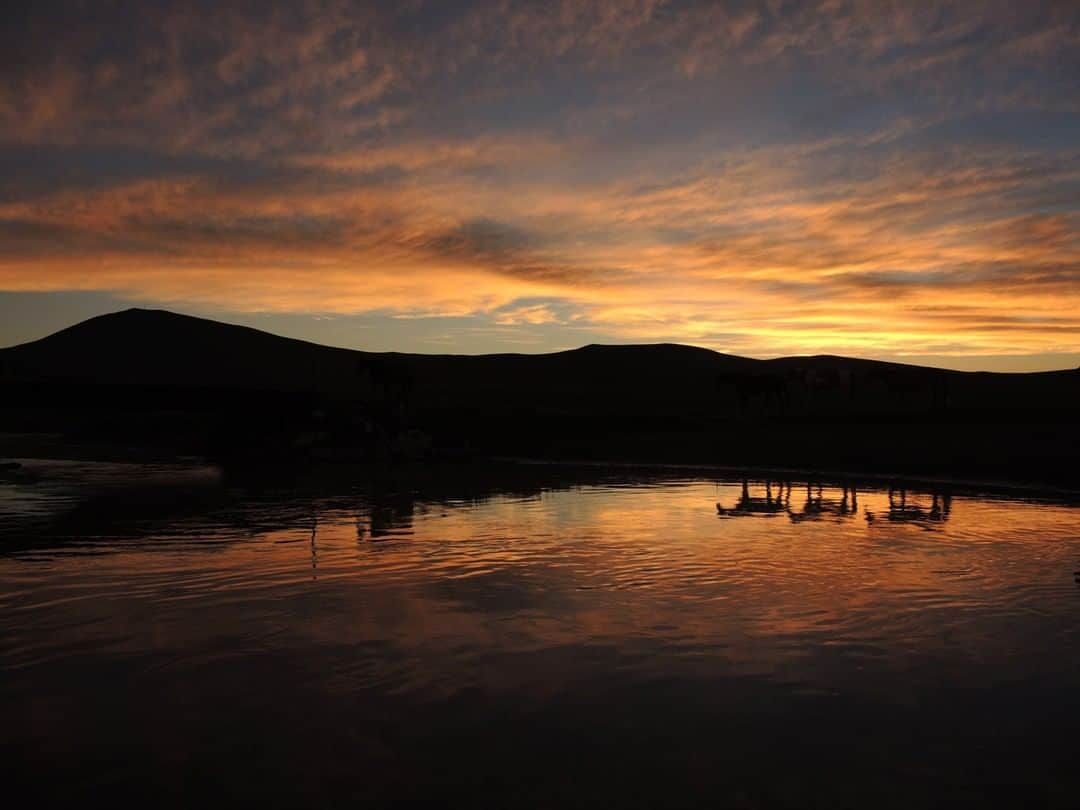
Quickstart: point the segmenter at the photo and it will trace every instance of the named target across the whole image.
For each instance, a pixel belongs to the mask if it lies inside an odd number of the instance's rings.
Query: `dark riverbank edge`
[[[871,472],[825,468],[755,467],[692,463],[660,463],[627,461],[563,460],[503,457],[491,457],[490,461],[502,463],[551,467],[614,469],[633,471],[659,471],[713,474],[717,477],[734,480],[745,478],[754,481],[795,481],[827,484],[831,483],[866,484],[868,488],[880,489],[895,485],[919,489],[945,489],[990,495],[1042,495],[1056,499],[1080,501],[1080,488],[1030,481],[969,477],[957,477],[888,472]]]
[[[643,459],[547,457],[480,454],[458,458],[436,457],[406,460],[365,461],[361,460],[337,461],[313,458],[296,458],[275,462],[264,459],[231,459],[223,461],[195,454],[176,454],[155,447],[101,443],[71,443],[58,434],[0,434],[0,462],[32,464],[32,460],[141,464],[214,465],[239,478],[283,479],[310,474],[318,478],[355,475],[400,477],[404,479],[483,474],[486,470],[527,469],[544,470],[546,474],[565,470],[571,479],[606,473],[681,475],[737,480],[848,484],[873,489],[900,487],[1006,496],[1044,497],[1056,500],[1080,501],[1080,486],[1069,482],[1046,481],[966,473],[951,475],[880,469],[841,468],[836,466],[720,464],[695,461],[678,462]],[[0,483],[20,483],[11,468],[0,471]]]
[[[0,350],[0,458],[48,456],[159,461],[174,456],[207,458],[227,469],[294,468],[327,463],[379,466],[508,458],[609,467],[619,465],[861,478],[870,481],[967,482],[983,488],[1080,492],[1080,369],[1025,374],[971,373],[825,355],[757,360],[672,344],[600,346],[542,355],[417,355],[336,349],[174,313],[131,309],[84,322],[35,343]]]

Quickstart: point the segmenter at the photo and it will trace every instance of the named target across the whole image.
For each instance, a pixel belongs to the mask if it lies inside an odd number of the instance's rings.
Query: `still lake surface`
[[[995,496],[964,490],[844,488],[844,482],[742,480],[705,473],[514,466],[313,474],[288,479],[225,476],[212,468],[25,461],[38,480],[0,482],[0,742],[9,790],[21,785],[42,801],[98,796],[179,806],[218,800],[274,806],[467,802],[475,805],[881,807],[980,805],[993,800],[1030,806],[1075,806],[1080,711],[1080,507],[1063,499]]]

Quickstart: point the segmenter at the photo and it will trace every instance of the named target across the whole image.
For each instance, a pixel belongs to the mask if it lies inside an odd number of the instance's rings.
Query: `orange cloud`
[[[0,87],[0,161],[10,152],[0,191],[0,291],[103,290],[142,300],[241,311],[478,315],[501,327],[570,324],[620,338],[682,340],[759,355],[793,352],[975,354],[1070,352],[1080,348],[1079,152],[1046,123],[1037,138],[1008,115],[1056,115],[1075,110],[1067,68],[1080,28],[1067,3],[1020,11],[1005,1],[906,5],[822,0],[794,6],[620,0],[450,3],[441,17],[414,6],[314,1],[255,9],[226,2],[201,10],[182,4],[71,25],[46,49],[34,48],[50,31],[45,16],[0,42],[10,80]],[[105,29],[116,45],[99,46]]]

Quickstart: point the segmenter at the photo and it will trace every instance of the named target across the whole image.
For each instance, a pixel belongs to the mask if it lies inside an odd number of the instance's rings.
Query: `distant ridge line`
[[[263,329],[159,308],[130,307],[126,309],[94,316],[38,339],[0,349],[0,357],[27,351],[32,347],[46,346],[73,336],[95,337],[102,332],[115,332],[121,329],[166,329],[183,325],[190,329],[200,326],[223,337],[227,334],[255,336],[291,344],[312,347],[329,352],[345,352],[357,355],[392,358],[455,358],[477,360],[500,358],[550,358],[589,354],[660,353],[675,352],[750,366],[790,366],[802,363],[871,365],[939,372],[951,375],[989,374],[1011,376],[1025,376],[1080,371],[1080,368],[1048,371],[1012,372],[958,370],[910,363],[830,354],[790,355],[764,359],[721,352],[707,347],[673,342],[641,343],[590,343],[576,348],[540,353],[500,352],[476,354],[379,351],[327,345],[301,338],[283,336]]]

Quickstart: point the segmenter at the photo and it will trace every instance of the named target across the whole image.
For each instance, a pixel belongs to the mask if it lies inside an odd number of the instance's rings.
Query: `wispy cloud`
[[[1080,69],[1080,16],[1071,2],[1018,5],[1002,0],[902,4],[865,0],[816,0],[807,3],[596,0],[383,3],[311,0],[301,3],[41,3],[26,7],[0,35],[0,290],[103,290],[151,301],[238,311],[373,312],[487,319],[494,350],[515,329],[563,325],[634,340],[676,339],[756,354],[809,350],[888,355],[938,351],[990,355],[1076,351],[1080,345],[1080,160],[1076,78]]]

